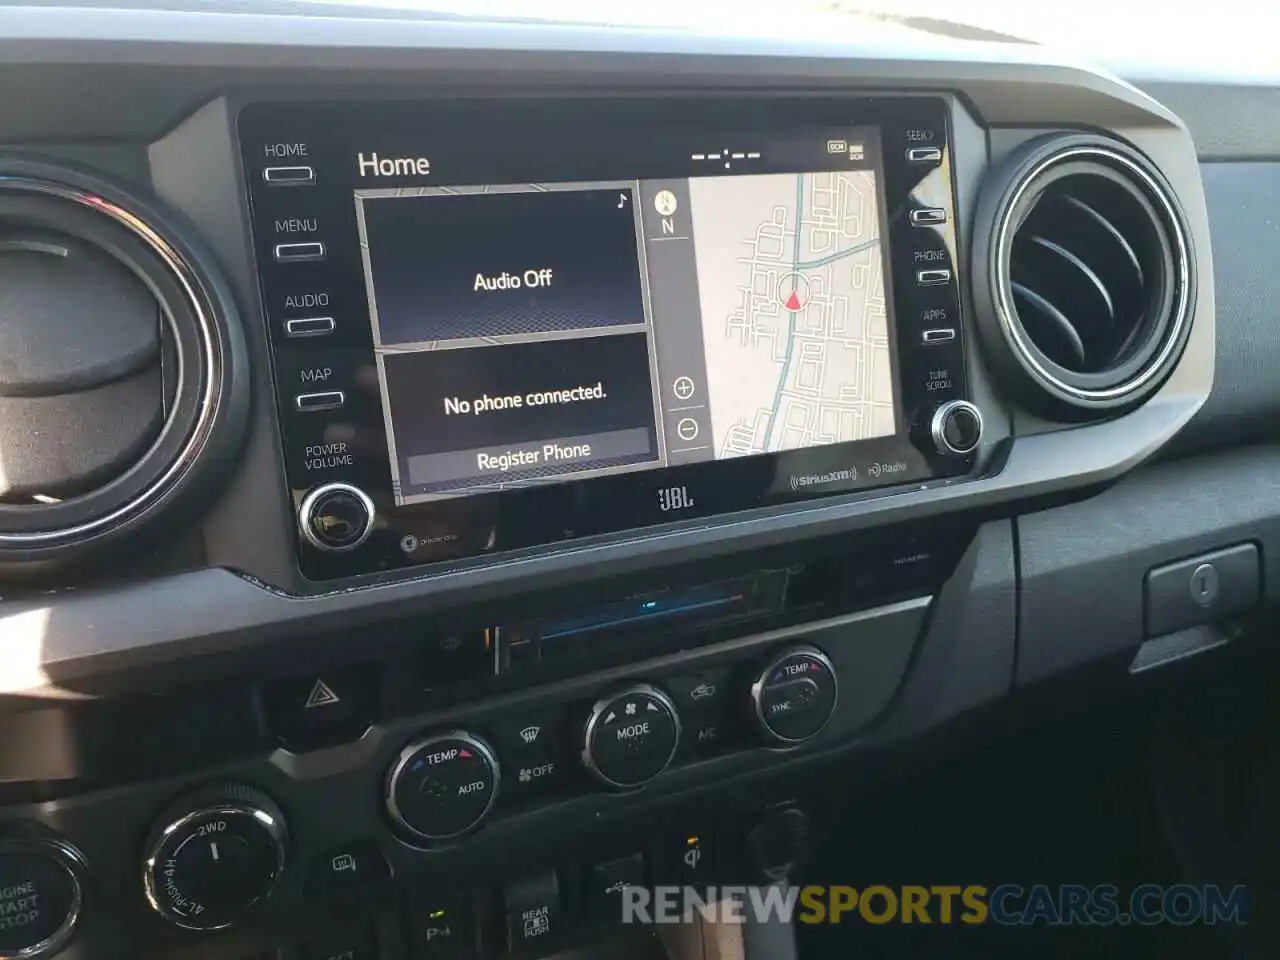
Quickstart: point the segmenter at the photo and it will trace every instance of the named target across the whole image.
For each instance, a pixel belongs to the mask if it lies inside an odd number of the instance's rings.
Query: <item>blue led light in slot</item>
[[[591,619],[583,619],[568,622],[558,628],[554,628],[542,632],[542,639],[549,640],[575,633],[584,633],[608,627],[640,622],[674,615],[719,607],[742,599],[742,594],[724,597],[698,602],[678,604],[668,608],[660,608],[658,601],[647,601],[641,604],[640,612],[627,615],[606,615]]]

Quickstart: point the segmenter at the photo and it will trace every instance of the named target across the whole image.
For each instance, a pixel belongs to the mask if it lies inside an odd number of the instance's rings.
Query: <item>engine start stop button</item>
[[[81,902],[81,887],[75,872],[59,848],[38,842],[29,844],[0,843],[0,960],[49,956],[60,949],[70,937],[80,914]]]

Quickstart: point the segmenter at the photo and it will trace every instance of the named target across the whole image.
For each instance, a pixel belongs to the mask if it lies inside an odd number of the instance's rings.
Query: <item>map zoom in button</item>
[[[685,401],[691,399],[697,390],[694,381],[689,376],[678,376],[673,383],[672,388],[673,393],[678,400]]]

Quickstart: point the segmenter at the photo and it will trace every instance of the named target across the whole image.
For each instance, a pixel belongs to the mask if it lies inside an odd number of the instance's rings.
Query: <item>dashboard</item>
[[[243,11],[20,8],[1,30],[0,202],[0,957],[319,958],[537,956],[602,941],[629,885],[763,883],[777,875],[779,844],[821,834],[843,799],[832,785],[1043,682],[1104,674],[1117,683],[1215,646],[1274,593],[1275,482],[1268,317],[1275,223],[1253,213],[1279,190],[1280,141],[1240,138],[1219,109],[1239,88],[1156,76],[1127,81],[1029,44],[982,42],[870,22],[859,40],[782,45],[744,37],[468,20],[336,8],[325,17],[290,5]]]

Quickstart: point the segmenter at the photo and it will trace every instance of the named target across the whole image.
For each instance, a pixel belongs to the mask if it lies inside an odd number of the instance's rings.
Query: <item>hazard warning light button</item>
[[[267,681],[261,688],[262,715],[271,733],[292,750],[301,751],[359,738],[376,718],[378,670],[372,665],[356,665],[328,669],[321,672]]]

